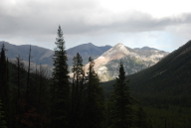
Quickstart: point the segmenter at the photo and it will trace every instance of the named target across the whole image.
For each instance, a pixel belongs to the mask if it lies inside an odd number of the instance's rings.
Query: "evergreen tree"
[[[6,102],[4,98],[6,98],[8,95],[8,84],[7,86],[8,81],[6,80],[8,80],[7,75],[8,74],[7,69],[7,65],[5,53],[5,47],[3,43],[0,55],[0,94],[2,98],[3,102]]]
[[[78,100],[77,98],[81,99],[80,98],[80,96],[82,92],[84,82],[85,76],[85,74],[83,68],[83,60],[79,53],[77,53],[75,57],[73,59],[73,66],[72,70],[73,74],[72,94],[72,98],[75,98],[73,99]],[[79,100],[78,102],[80,102]]]
[[[125,74],[124,68],[122,63],[120,63],[119,71],[119,75],[114,86],[114,89],[113,94],[111,100],[112,104],[111,111],[111,127],[114,128],[130,128],[131,126],[131,98],[129,94],[129,89],[127,85]]]
[[[52,111],[52,123],[54,128],[63,128],[67,127],[68,123],[68,119],[67,117],[68,111],[69,93],[69,81],[68,70],[67,61],[67,57],[64,45],[65,43],[63,36],[63,32],[60,26],[59,25],[58,29],[56,41],[55,43],[57,46],[55,49],[55,53],[53,58],[54,62],[53,77],[53,85],[52,92],[53,90],[52,104],[53,102]]]
[[[0,54],[0,98],[2,99],[2,103],[4,104],[5,115],[8,119],[9,113],[9,99],[8,90],[9,92],[8,83],[8,61],[6,60],[5,51],[5,47],[3,43]]]
[[[86,99],[85,104],[86,104],[84,116],[85,117],[84,128],[102,128],[104,125],[104,100],[103,91],[101,87],[99,85],[99,79],[97,74],[95,73],[94,68],[94,62],[90,57],[89,59],[89,70],[87,78],[87,82]]]
[[[72,70],[73,74],[72,91],[71,98],[71,105],[70,122],[70,126],[73,128],[79,128],[82,124],[83,109],[84,87],[85,74],[83,68],[83,60],[79,53],[77,53],[75,57],[73,59],[73,66]]]
[[[3,104],[0,98],[0,128],[8,128],[7,125],[7,123],[5,117],[5,112],[3,108],[4,108]]]

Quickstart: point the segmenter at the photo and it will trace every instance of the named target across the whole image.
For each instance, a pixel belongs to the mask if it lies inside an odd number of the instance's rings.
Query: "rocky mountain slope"
[[[127,74],[132,74],[151,66],[155,64],[165,56],[169,53],[155,49],[147,47],[132,49],[127,47],[121,43],[120,43],[116,45],[115,46],[104,53],[99,57],[96,59],[95,60],[95,70],[98,74],[100,78],[101,81],[106,81],[111,80],[116,78],[118,74],[118,69],[119,63],[121,60],[124,64],[125,69]]]

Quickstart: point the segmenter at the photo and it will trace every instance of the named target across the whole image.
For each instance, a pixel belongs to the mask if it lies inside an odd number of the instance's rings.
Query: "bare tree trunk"
[[[27,82],[26,93],[26,97],[27,99],[29,94],[29,90],[30,78],[30,68],[31,54],[31,44],[30,46],[29,53],[28,64],[29,62],[28,66],[27,77]]]

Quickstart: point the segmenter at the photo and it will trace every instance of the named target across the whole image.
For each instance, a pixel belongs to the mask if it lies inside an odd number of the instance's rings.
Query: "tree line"
[[[150,128],[151,126],[148,122],[145,114],[143,110],[131,96],[128,86],[128,82],[125,75],[124,67],[122,61],[119,65],[119,74],[114,85],[113,86],[114,88],[111,94],[111,97],[106,99],[102,88],[100,84],[99,78],[94,69],[95,62],[90,56],[89,60],[88,71],[85,72],[81,55],[77,53],[73,60],[72,74],[69,76],[67,61],[67,54],[65,48],[65,43],[61,27],[59,26],[57,31],[56,46],[53,59],[54,65],[52,76],[50,79],[47,75],[46,69],[41,66],[37,67],[35,71],[31,72],[31,46],[29,49],[28,65],[26,69],[22,60],[19,56],[16,59],[15,63],[9,63],[5,53],[6,52],[5,45],[2,46],[0,56],[0,128]]]

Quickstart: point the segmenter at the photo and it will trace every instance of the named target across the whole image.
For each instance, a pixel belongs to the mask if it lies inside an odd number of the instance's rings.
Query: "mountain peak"
[[[114,48],[117,48],[126,47],[123,43],[119,43],[115,45]]]
[[[129,51],[125,45],[121,43],[119,43],[112,48],[104,53],[103,56],[105,56],[106,58],[106,56],[110,58],[110,59],[113,58],[118,58],[120,55],[120,59],[122,56],[128,55],[126,54],[129,54]]]
[[[124,49],[127,50],[126,46],[122,43],[120,43],[116,44],[113,48],[113,49],[124,50]]]
[[[155,48],[151,48],[147,46],[145,46],[140,49],[145,50],[150,50]]]
[[[120,43],[118,43],[118,44],[114,46],[111,50],[112,51],[113,51],[118,54],[128,55],[130,53],[130,49],[127,48],[124,44]]]
[[[94,46],[96,46],[92,43],[90,42],[86,44],[83,45]]]

